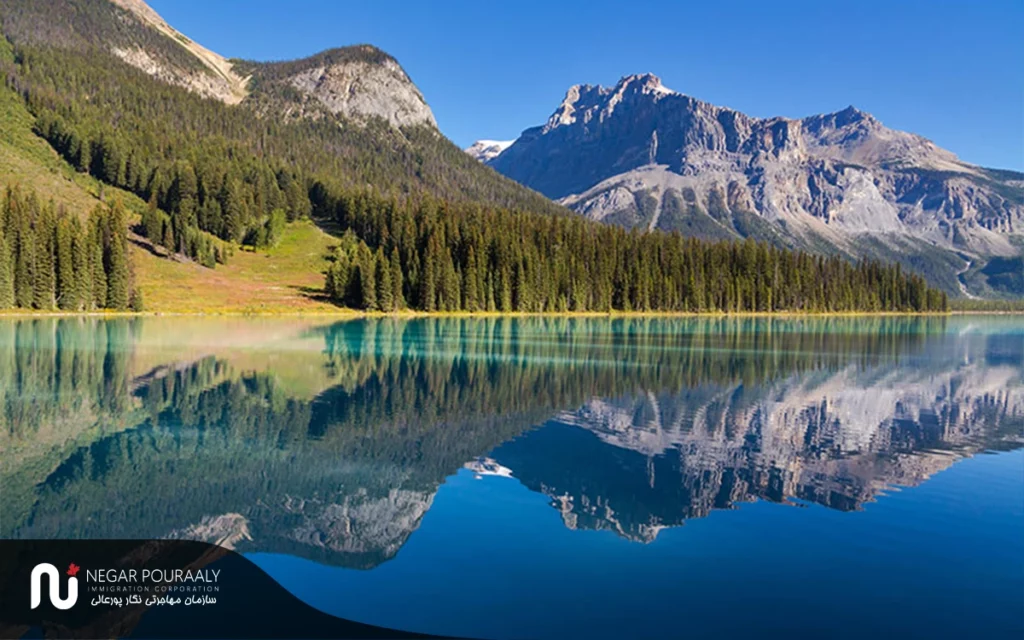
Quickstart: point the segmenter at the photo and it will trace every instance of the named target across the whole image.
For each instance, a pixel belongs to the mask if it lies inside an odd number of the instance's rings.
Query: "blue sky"
[[[150,4],[181,32],[226,56],[263,60],[300,58],[330,47],[371,42],[396,57],[423,92],[445,134],[462,147],[479,138],[510,139],[547,118],[573,83],[613,84],[624,74],[653,71],[672,89],[757,116],[800,116],[842,109],[850,103],[877,116],[885,125],[922,134],[974,164],[1024,170],[1024,0],[949,1],[767,2],[652,2],[641,0],[558,2],[519,0],[513,2],[380,0],[356,2],[333,0],[150,0]]]

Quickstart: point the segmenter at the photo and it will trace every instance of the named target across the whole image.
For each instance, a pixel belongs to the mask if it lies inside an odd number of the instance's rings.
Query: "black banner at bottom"
[[[184,639],[233,638],[420,638],[437,637],[366,625],[329,615],[302,602],[249,560],[231,550],[203,542],[172,540],[73,540],[0,540],[0,638],[40,637],[83,638],[179,638]]]

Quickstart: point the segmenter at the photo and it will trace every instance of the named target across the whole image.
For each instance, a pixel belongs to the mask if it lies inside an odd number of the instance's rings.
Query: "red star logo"
[[[77,574],[80,569],[79,566],[72,562],[69,566],[67,571],[67,575],[73,577]]]

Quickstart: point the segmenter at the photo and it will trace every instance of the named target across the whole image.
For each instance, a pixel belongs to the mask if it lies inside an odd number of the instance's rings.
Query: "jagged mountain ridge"
[[[706,238],[752,237],[811,250],[902,260],[954,294],[994,294],[989,282],[974,274],[994,257],[1015,260],[1024,248],[1024,174],[986,169],[966,163],[921,136],[887,128],[874,117],[855,108],[799,119],[753,117],[667,89],[652,73],[624,77],[614,88],[576,84],[544,125],[527,129],[511,146],[485,162],[502,173],[554,199],[588,218],[634,227],[674,230]],[[958,280],[958,270],[971,277],[965,282]]]

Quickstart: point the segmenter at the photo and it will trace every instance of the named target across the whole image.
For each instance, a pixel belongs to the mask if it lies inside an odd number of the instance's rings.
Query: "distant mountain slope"
[[[1013,278],[988,278],[981,268],[995,258],[1012,260],[1024,253],[1024,174],[982,168],[966,163],[920,136],[887,128],[871,115],[850,107],[838,112],[799,119],[751,117],[732,109],[716,106],[665,88],[655,75],[626,76],[613,88],[577,84],[545,124],[525,131],[510,147],[484,161],[502,173],[556,200],[588,218],[634,227],[674,230],[705,238],[755,237],[784,245],[828,252],[902,260],[954,295],[1023,295]]]
[[[469,155],[477,160],[485,162],[491,160],[499,155],[515,142],[514,140],[506,141],[484,140],[479,140],[465,150]]]
[[[0,5],[0,29],[18,52],[19,59],[39,59],[39,69],[17,64],[5,70],[19,90],[33,96],[33,107],[55,110],[81,128],[99,135],[151,140],[158,130],[211,149],[240,144],[267,161],[278,162],[345,186],[371,186],[384,193],[409,194],[428,193],[448,199],[549,212],[563,212],[564,208],[473,161],[439,133],[426,100],[393,57],[369,45],[337,48],[297,61],[264,63],[228,59],[199,45],[173,28],[141,0],[4,0]],[[125,68],[129,66],[162,83],[211,100],[198,102],[165,90]],[[135,121],[123,118],[122,108],[139,116],[147,131],[136,130]]]

